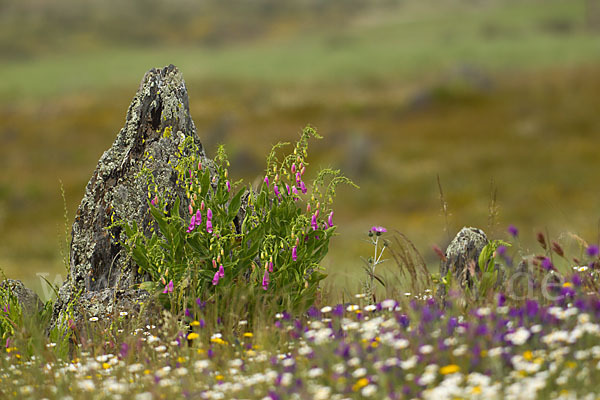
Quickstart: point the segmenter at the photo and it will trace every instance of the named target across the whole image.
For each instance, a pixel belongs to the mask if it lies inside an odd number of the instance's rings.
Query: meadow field
[[[595,398],[600,361],[598,277],[600,230],[600,159],[597,148],[600,137],[600,8],[595,0],[465,0],[421,1],[380,0],[230,1],[148,0],[80,2],[73,0],[0,2],[0,270],[9,278],[22,280],[42,297],[44,309],[28,317],[10,295],[1,289],[0,332],[5,350],[0,359],[0,397],[13,398],[241,398]],[[320,263],[326,274],[314,303],[299,311],[286,306],[284,289],[271,295],[264,286],[236,295],[225,291],[185,293],[183,302],[164,282],[155,297],[172,306],[164,315],[147,317],[122,312],[108,321],[90,314],[80,326],[68,319],[53,331],[44,331],[51,314],[53,291],[42,277],[57,285],[67,276],[71,224],[96,164],[124,124],[126,111],[146,70],[176,64],[186,80],[192,117],[207,155],[214,158],[221,143],[230,155],[230,176],[262,188],[268,151],[275,142],[294,142],[307,124],[324,138],[311,144],[308,175],[327,167],[339,169],[360,187],[340,187],[333,205],[335,229],[327,255]],[[440,253],[464,225],[483,228],[495,247],[492,258],[478,261],[483,274],[473,274],[473,286],[464,287],[438,276]],[[388,240],[403,236],[423,258],[427,269],[415,283],[415,266],[393,262],[392,252],[376,271],[385,286],[376,284],[375,295],[364,290],[375,237]],[[531,263],[527,296],[516,292],[512,280],[491,288],[484,284],[489,260],[517,276],[516,264],[525,259]],[[441,281],[450,295],[442,301],[434,294]]]

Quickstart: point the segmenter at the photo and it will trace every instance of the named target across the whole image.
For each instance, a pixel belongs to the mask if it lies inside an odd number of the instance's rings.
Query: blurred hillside
[[[315,126],[326,139],[313,144],[313,165],[341,168],[361,186],[360,190],[341,189],[335,218],[342,234],[334,240],[327,264],[336,285],[355,285],[361,264],[358,257],[371,251],[360,240],[373,223],[400,230],[413,240],[434,270],[438,266],[430,245],[445,246],[453,234],[464,225],[477,225],[495,237],[504,237],[507,224],[520,226],[524,252],[532,245],[535,231],[547,229],[554,239],[567,240],[570,230],[593,242],[599,241],[600,193],[594,190],[600,174],[600,162],[595,145],[600,137],[600,123],[597,112],[600,101],[600,35],[597,29],[597,0],[490,0],[396,1],[300,0],[285,2],[273,0],[178,0],[14,1],[0,0],[0,257],[0,266],[8,276],[27,280],[39,289],[38,272],[65,274],[59,249],[65,249],[64,239],[87,183],[102,152],[109,148],[124,121],[126,110],[146,69],[174,63],[182,70],[188,84],[192,116],[210,156],[220,142],[228,145],[234,175],[252,180],[262,173],[264,157],[274,142],[293,140],[307,123]],[[449,210],[447,217],[441,211],[438,175]],[[65,221],[59,182],[63,182],[68,216]]]

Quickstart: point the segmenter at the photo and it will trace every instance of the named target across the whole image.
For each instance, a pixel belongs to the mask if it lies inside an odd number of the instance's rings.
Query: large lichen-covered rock
[[[152,224],[148,211],[148,177],[140,173],[142,169],[151,171],[156,185],[163,192],[167,192],[185,199],[185,194],[177,181],[177,174],[170,163],[175,162],[179,151],[178,147],[186,137],[191,137],[198,147],[198,159],[207,160],[189,112],[187,89],[182,75],[176,67],[171,65],[162,69],[152,69],[146,73],[127,113],[126,121],[111,148],[103,154],[86,188],[85,194],[77,212],[72,229],[72,240],[70,250],[70,272],[68,278],[59,291],[59,295],[53,311],[52,326],[72,302],[74,313],[88,313],[92,310],[101,314],[105,311],[97,308],[93,303],[100,304],[100,308],[113,307],[126,292],[128,298],[143,301],[146,296],[135,290],[135,285],[143,280],[136,265],[128,258],[119,242],[121,232],[119,227],[114,226],[108,230],[113,221],[123,220],[134,221],[148,233]],[[120,296],[98,296],[93,294],[108,288],[118,288]],[[109,298],[112,302],[106,303]]]
[[[445,258],[441,261],[440,270],[440,278],[444,279],[450,271],[455,280],[464,288],[470,281],[469,269],[471,265],[475,272],[479,270],[477,263],[482,250],[489,242],[487,236],[481,229],[470,227],[464,227],[458,233],[448,246],[445,253]],[[444,299],[446,292],[446,287],[442,282],[438,289],[438,297]]]
[[[10,294],[16,298],[22,310],[25,314],[32,315],[40,311],[43,306],[43,304],[38,295],[32,290],[27,288],[20,280],[6,279],[0,283],[0,288],[1,288],[11,293]]]

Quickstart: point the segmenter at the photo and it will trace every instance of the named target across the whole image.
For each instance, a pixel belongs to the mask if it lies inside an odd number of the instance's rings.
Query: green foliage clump
[[[334,233],[332,204],[336,186],[341,183],[353,183],[335,170],[321,169],[310,188],[304,182],[308,142],[309,138],[321,138],[313,128],[307,127],[302,133],[292,152],[279,159],[278,150],[288,143],[276,144],[268,156],[265,178],[257,189],[230,182],[228,170],[229,164],[224,148],[220,147],[214,163],[198,159],[196,145],[190,137],[183,141],[175,168],[178,174],[178,183],[185,191],[187,197],[181,198],[157,186],[150,171],[145,171],[149,181],[149,211],[156,228],[148,237],[134,221],[119,221],[126,235],[122,244],[142,271],[152,279],[141,286],[151,292],[159,293],[163,300],[174,310],[180,310],[193,299],[212,300],[235,287],[251,289],[254,296],[269,295],[284,308],[297,309],[311,305],[317,297],[320,282],[326,276],[319,263],[327,253],[330,239]]]

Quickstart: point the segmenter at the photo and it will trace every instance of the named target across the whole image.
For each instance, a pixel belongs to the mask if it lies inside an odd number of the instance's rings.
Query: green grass
[[[523,3],[501,2],[491,5],[453,7],[445,3],[439,8],[411,5],[394,9],[386,15],[377,14],[364,22],[356,21],[348,27],[261,41],[257,43],[233,45],[217,49],[187,46],[182,47],[172,46],[137,48],[102,47],[87,51],[66,52],[39,59],[1,63],[0,99],[43,98],[74,92],[106,90],[136,82],[150,66],[161,66],[171,63],[176,64],[185,74],[188,81],[218,80],[243,82],[256,81],[271,85],[328,82],[339,83],[365,80],[410,79],[421,78],[465,64],[496,71],[510,69],[524,70],[553,66],[565,66],[600,60],[600,46],[597,36],[585,30],[583,2],[548,1],[543,3],[532,1]],[[554,21],[564,22],[569,28],[569,32],[551,32],[543,26]]]

